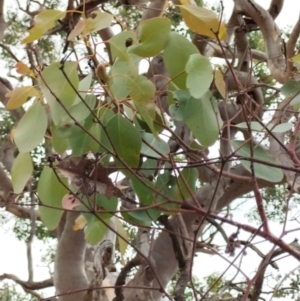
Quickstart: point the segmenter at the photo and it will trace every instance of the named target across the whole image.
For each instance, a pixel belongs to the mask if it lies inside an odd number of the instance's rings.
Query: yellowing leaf
[[[291,61],[295,63],[300,63],[300,54],[299,54],[295,56],[289,59],[291,60]]]
[[[81,34],[86,35],[91,33],[105,28],[109,26],[110,26],[113,17],[112,15],[105,12],[98,11],[94,11],[90,14],[94,17],[92,18],[82,19],[78,21],[78,22],[74,28],[70,33],[68,37],[68,41],[70,41]]]
[[[291,61],[293,62],[295,67],[299,70],[300,68],[300,54],[299,54],[295,56],[291,58],[290,57],[290,61]],[[295,98],[299,98],[297,96],[292,100],[295,101]]]
[[[45,31],[42,28],[38,27],[34,27],[29,30],[29,36],[28,36],[21,41],[22,44],[26,44],[31,43],[36,40],[40,38],[41,38]]]
[[[70,41],[74,39],[76,37],[82,33],[86,25],[86,19],[80,19],[74,28],[70,33],[68,37],[68,41]]]
[[[33,72],[27,65],[22,62],[17,62],[15,66],[17,74],[18,73],[23,75],[27,75],[26,74],[30,76],[31,77],[35,77]]]
[[[87,221],[83,215],[80,215],[75,221],[73,226],[73,230],[76,231],[83,229],[86,226],[87,222]]]
[[[222,22],[219,29],[219,34],[218,36],[220,40],[226,40],[227,38],[227,30],[225,22]]]
[[[55,26],[55,22],[59,19],[64,17],[66,13],[65,11],[53,10],[45,10],[37,14],[34,18],[34,24],[35,24],[29,31],[29,36],[22,40],[22,44],[25,44],[30,43],[37,39],[41,38],[44,33]]]
[[[8,92],[5,96],[10,98],[6,106],[7,109],[11,110],[16,109],[21,106],[27,101],[29,97],[37,96],[39,95],[39,91],[33,87],[31,86],[26,86],[22,87],[19,87],[13,90]]]
[[[184,21],[189,28],[193,31],[201,35],[208,36],[216,39],[215,33],[219,30],[219,21],[217,15],[213,11],[200,7],[193,5],[179,5]],[[226,37],[225,24],[222,23],[220,27],[219,38],[224,40]]]
[[[218,69],[215,73],[215,85],[221,95],[225,100],[226,97],[226,86],[222,72]]]
[[[84,35],[101,30],[102,29],[109,27],[111,24],[113,17],[111,14],[105,12],[95,11],[90,14],[95,17],[86,19],[85,26],[83,33]]]
[[[193,4],[191,0],[180,0],[181,4],[186,5],[192,5]]]

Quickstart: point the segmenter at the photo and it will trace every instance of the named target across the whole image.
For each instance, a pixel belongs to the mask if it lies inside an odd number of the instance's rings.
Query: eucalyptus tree
[[[300,60],[297,43],[300,31],[300,18],[285,40],[275,21],[283,6],[283,0],[272,0],[269,9],[265,9],[253,0],[234,1],[234,9],[227,24],[223,19],[223,6],[216,12],[190,0],[168,2],[164,0],[141,1],[137,0],[110,2],[104,0],[76,1],[28,1],[24,3],[17,1],[8,4],[5,17],[1,8],[2,58],[10,75],[0,79],[0,99],[3,105],[1,134],[0,171],[1,204],[6,211],[27,223],[28,280],[21,280],[15,275],[3,274],[0,278],[13,280],[27,292],[41,300],[38,290],[53,286],[56,294],[45,300],[158,300],[162,298],[172,300],[257,300],[262,297],[265,272],[268,267],[279,268],[273,258],[285,253],[299,260],[300,254],[297,242],[285,242],[284,235],[296,230],[289,227],[292,196],[300,192],[298,141],[300,122],[297,118],[300,100],[297,69]],[[227,281],[225,276],[210,277],[206,284],[195,284],[192,275],[195,255],[204,257],[203,252],[224,258],[235,268],[241,282]],[[35,236],[45,239],[48,234],[57,240],[54,263],[54,274],[44,281],[33,281],[31,246]],[[231,216],[230,204],[250,192],[255,200],[259,226],[236,222]],[[256,273],[249,275],[234,263],[249,250],[262,260]],[[270,226],[273,209],[280,194],[283,231],[275,235]],[[276,297],[286,294],[293,295],[297,280],[292,283],[286,293],[281,286],[285,278],[281,280],[270,292]],[[260,237],[273,245],[266,255],[252,243],[253,237]],[[223,241],[206,236],[208,227],[221,233]],[[263,49],[256,48],[255,39],[257,32],[264,45]],[[226,223],[237,228],[232,234],[223,229]],[[240,240],[240,231],[250,234],[248,242]],[[219,147],[217,158],[209,153]],[[50,232],[46,235],[44,225]]]

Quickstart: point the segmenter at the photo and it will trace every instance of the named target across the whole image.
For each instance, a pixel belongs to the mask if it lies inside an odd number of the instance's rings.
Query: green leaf
[[[70,149],[72,150],[72,155],[75,156],[80,156],[88,152],[89,148],[89,143],[91,138],[88,134],[81,130],[80,131],[76,136],[74,136],[70,137],[69,140]]]
[[[69,109],[73,104],[76,97],[79,83],[77,67],[77,62],[65,62],[64,64],[54,63],[48,66],[42,71],[40,80],[39,80],[41,89],[49,105],[51,113],[51,116],[55,125],[59,125],[63,117],[67,114],[65,110]],[[62,104],[64,107],[63,109]]]
[[[107,212],[100,213],[99,211],[98,215],[103,219],[108,219],[113,216],[113,212],[115,212],[117,208],[118,204],[118,198],[113,196],[109,199],[104,195],[97,195],[96,200],[96,202],[99,207],[99,209],[104,210],[109,212],[105,213]]]
[[[294,106],[295,109],[299,109],[300,107],[300,82],[298,81],[294,81],[290,80],[292,81],[287,81],[281,88],[281,93],[286,97],[291,97],[292,99],[290,105]]]
[[[137,38],[135,32],[131,31],[124,31],[112,37],[109,41],[108,41],[111,47],[112,60],[115,61],[117,57],[123,60],[127,60],[129,56],[127,52],[128,47],[132,45],[137,44]]]
[[[141,154],[142,154],[148,157],[157,158],[161,158],[169,153],[169,147],[168,143],[162,140],[157,140],[152,134],[148,133],[143,133],[142,137],[143,141],[141,150]]]
[[[188,40],[183,36],[177,33],[173,32],[169,34],[169,40],[167,45],[164,50],[163,55],[163,60],[166,68],[170,77],[174,83],[178,88],[183,90],[186,89],[186,81],[187,75],[185,71],[185,66],[189,59],[192,54],[199,54],[199,52],[195,45]]]
[[[209,88],[213,79],[213,71],[209,60],[205,57],[199,54],[194,54],[189,57],[186,65],[185,70],[187,74],[187,80],[186,85],[190,92],[193,97],[198,98],[204,95],[204,94]]]
[[[269,163],[275,163],[275,159],[263,148],[260,146],[256,146],[253,151],[253,159],[257,159],[266,162],[266,164],[258,163],[253,163],[254,170],[255,174],[255,177],[263,179],[272,182],[276,183],[281,181],[283,177],[283,173],[281,169],[266,165]],[[243,141],[238,141],[236,140],[231,142],[232,145],[238,156],[251,158],[251,151],[250,144]],[[251,173],[251,162],[249,161],[241,160],[241,164]]]
[[[105,127],[109,121],[116,114],[111,110],[104,107],[100,108],[97,115],[101,123],[101,125],[97,122],[93,124],[89,132],[92,136],[98,140],[96,141],[91,138],[90,141],[90,149],[94,152],[100,152],[100,153],[108,151],[113,152],[113,149],[105,131],[103,127]]]
[[[149,210],[132,211],[127,213],[130,215],[130,216],[140,221],[142,221],[148,223],[155,221],[161,214],[162,213],[158,210],[152,209],[147,209]]]
[[[93,217],[90,221],[89,219],[87,225],[84,229],[85,237],[88,243],[95,245],[99,242],[101,241],[101,240],[104,236],[107,230],[107,226],[102,222],[95,217],[93,215]],[[105,222],[109,223],[109,219]]]
[[[217,105],[215,99],[212,97],[211,92],[207,91],[201,98],[197,99],[191,97],[188,101],[185,108],[184,119],[188,127],[189,127],[193,134],[203,146],[210,146],[214,144],[218,138],[219,132],[219,125],[221,124],[219,120],[219,113]]]
[[[15,160],[14,161],[11,170],[12,185],[13,187],[14,193],[18,194],[22,192],[24,188],[31,176],[33,170],[33,166],[31,158],[29,153],[19,153]]]
[[[151,81],[144,76],[140,74],[137,78],[133,79],[130,78],[128,81],[128,88],[132,91],[131,94],[132,99],[136,102],[148,103],[153,100],[155,95],[156,89],[152,81]]]
[[[153,159],[147,158],[147,160],[143,162],[141,169],[140,169],[144,176],[148,178],[151,177],[153,178],[157,168],[158,162],[157,164],[157,160]]]
[[[250,122],[249,125],[252,131],[258,131],[256,132],[266,131],[265,127],[266,128],[267,128],[273,133],[283,133],[292,129],[293,125],[294,124],[288,123],[284,123],[276,125],[275,128],[273,124],[263,125],[262,125],[258,122],[252,121],[254,122]],[[241,129],[245,129],[248,130],[248,124],[245,122],[243,122],[238,124],[235,126]]]
[[[190,97],[190,93],[188,91],[184,90],[178,90],[174,92],[174,98],[175,104],[172,104],[169,108],[169,110],[170,116],[176,120],[180,121],[184,121],[184,117],[186,104],[188,101]]]
[[[41,218],[46,227],[50,230],[54,230],[58,225],[60,220],[63,213],[62,206],[62,200],[63,196],[67,194],[68,190],[60,183],[64,183],[67,188],[67,179],[62,179],[59,181],[56,175],[52,169],[46,166],[43,170],[40,177],[37,190],[40,201],[47,206],[40,205],[39,210]],[[58,209],[48,208],[54,207]]]
[[[85,99],[88,92],[89,92],[91,85],[93,77],[92,73],[91,73],[88,75],[79,82],[78,87],[78,94],[76,94],[75,101],[74,99],[73,106],[82,102],[82,99]],[[80,94],[80,98],[79,96]]]
[[[31,151],[41,143],[44,137],[45,132],[47,128],[47,116],[44,108],[41,104],[37,102],[31,106],[23,116],[18,125],[15,131],[14,136],[14,141],[18,148],[21,153],[26,153]]]
[[[121,101],[125,99],[131,93],[132,89],[131,85],[130,87],[130,79],[132,78],[136,78],[137,74],[137,68],[136,71],[135,69],[133,74],[129,72],[131,64],[129,61],[117,60],[113,65],[111,69],[110,75],[111,75],[108,81],[108,84],[109,88],[116,100]]]
[[[143,104],[145,103],[134,102],[136,108],[141,117],[146,124],[157,140],[161,140],[160,139],[157,133],[157,129],[154,123],[155,118],[157,117],[156,108],[155,104],[153,103]]]
[[[68,111],[69,111],[70,115],[77,121],[75,122],[80,122],[87,118],[91,113],[94,110],[96,103],[97,100],[95,95],[87,95],[84,100],[84,102],[82,101],[79,103],[70,107]],[[64,115],[61,121],[61,123],[72,123],[74,122],[72,118],[68,115]]]
[[[70,148],[72,151],[72,155],[77,156],[83,155],[84,154],[88,152],[89,148],[89,142],[91,138],[88,132],[91,127],[93,123],[93,120],[91,114],[82,124],[83,130],[82,128],[78,126],[73,124],[71,128],[73,133],[74,134],[70,135],[68,140]]]
[[[62,154],[68,149],[69,145],[68,140],[64,138],[59,137],[57,134],[57,129],[52,123],[51,129],[52,141],[52,145],[54,149],[58,154]]]
[[[168,212],[169,209],[176,210],[180,207],[180,202],[182,198],[179,196],[178,191],[178,186],[177,184],[178,180],[175,176],[170,174],[170,172],[166,172],[163,174],[159,174],[156,181],[155,186],[156,191],[160,191],[160,194],[157,194],[155,199],[155,203],[162,203],[167,201],[169,201],[161,206],[165,207],[167,210],[166,214],[171,212]],[[170,200],[174,201],[175,202],[170,202]]]
[[[132,177],[131,180],[132,186],[139,200],[142,205],[148,205],[146,206],[152,205],[152,203],[154,199],[155,194],[154,190],[155,188],[153,182],[150,181],[144,178],[142,178]]]
[[[57,137],[62,138],[70,138],[76,136],[82,132],[82,129],[77,125],[73,123],[69,123],[71,124],[67,124],[60,126],[56,127],[56,133]]]
[[[141,137],[139,132],[129,121],[124,118],[119,114],[116,114],[115,116],[111,118],[107,124],[106,130],[116,152],[116,157],[122,160],[131,167],[136,167],[139,165],[141,145],[142,143]]]
[[[167,43],[171,28],[171,22],[168,18],[162,17],[158,17],[156,18],[152,18],[141,22],[138,27],[137,31],[140,44],[131,46],[128,49],[129,52],[137,55],[141,57],[152,57],[158,55],[165,47]]]
[[[192,198],[192,197],[196,192],[196,182],[198,178],[198,172],[196,168],[184,168],[182,172],[181,171],[178,177],[178,191],[179,199],[182,200],[187,200]]]
[[[161,213],[157,210],[150,209],[148,210],[144,210],[134,211],[128,212],[122,211],[122,215],[125,220],[126,221],[134,225],[138,225],[148,227],[150,227],[153,221],[154,221],[158,218]]]

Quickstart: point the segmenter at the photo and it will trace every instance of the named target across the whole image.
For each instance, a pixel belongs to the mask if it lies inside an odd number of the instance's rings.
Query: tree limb
[[[42,289],[53,286],[53,280],[52,278],[45,280],[37,282],[29,281],[24,281],[17,277],[17,276],[10,274],[3,274],[1,275],[0,276],[0,280],[4,280],[6,279],[11,280],[22,286],[22,288],[29,290],[37,290]]]

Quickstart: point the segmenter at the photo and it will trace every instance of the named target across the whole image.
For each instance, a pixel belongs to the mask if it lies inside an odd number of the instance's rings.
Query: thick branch
[[[287,59],[289,59],[295,55],[295,48],[297,41],[299,37],[300,31],[300,15],[298,19],[298,20],[294,27],[293,28],[286,46],[286,51]],[[289,60],[288,61],[288,69],[291,73],[293,70],[293,62]]]
[[[53,280],[52,278],[45,280],[37,282],[29,281],[24,281],[17,277],[17,276],[10,274],[4,274],[0,275],[0,280],[4,280],[6,279],[11,280],[22,286],[23,289],[34,290],[45,289],[43,288],[52,287],[53,285]]]
[[[88,287],[88,283],[83,264],[86,242],[84,238],[84,234],[82,230],[76,231],[73,230],[73,225],[79,214],[75,212],[68,212],[66,216],[66,222],[63,231],[59,240],[56,253],[55,262],[54,284],[58,294],[61,294],[58,301],[68,301],[79,300],[83,298],[85,291]],[[72,293],[73,291],[82,289],[82,291],[77,293]]]
[[[280,13],[283,7],[284,0],[272,0],[272,1],[268,10],[269,14],[271,15],[274,20],[275,20]]]
[[[266,50],[268,58],[268,63],[270,71],[272,75],[277,81],[281,83],[285,83],[289,75],[287,74],[286,69],[286,60],[283,54],[282,47],[282,42],[280,36],[280,32],[273,19],[269,12],[264,9],[258,4],[252,0],[240,0],[235,2],[235,10],[239,13],[247,16],[251,18],[260,29],[263,35]]]
[[[297,164],[297,159],[293,160],[291,156],[284,144],[285,133],[274,133],[270,138],[270,149],[269,147],[270,152],[274,157],[277,163],[287,167],[295,167]],[[287,122],[293,115],[293,109],[289,105],[291,98],[287,98],[281,102],[276,111],[271,122],[275,126],[278,124]],[[283,170],[287,182],[293,191],[300,193],[300,178],[298,177],[298,173],[291,171],[287,170]]]

